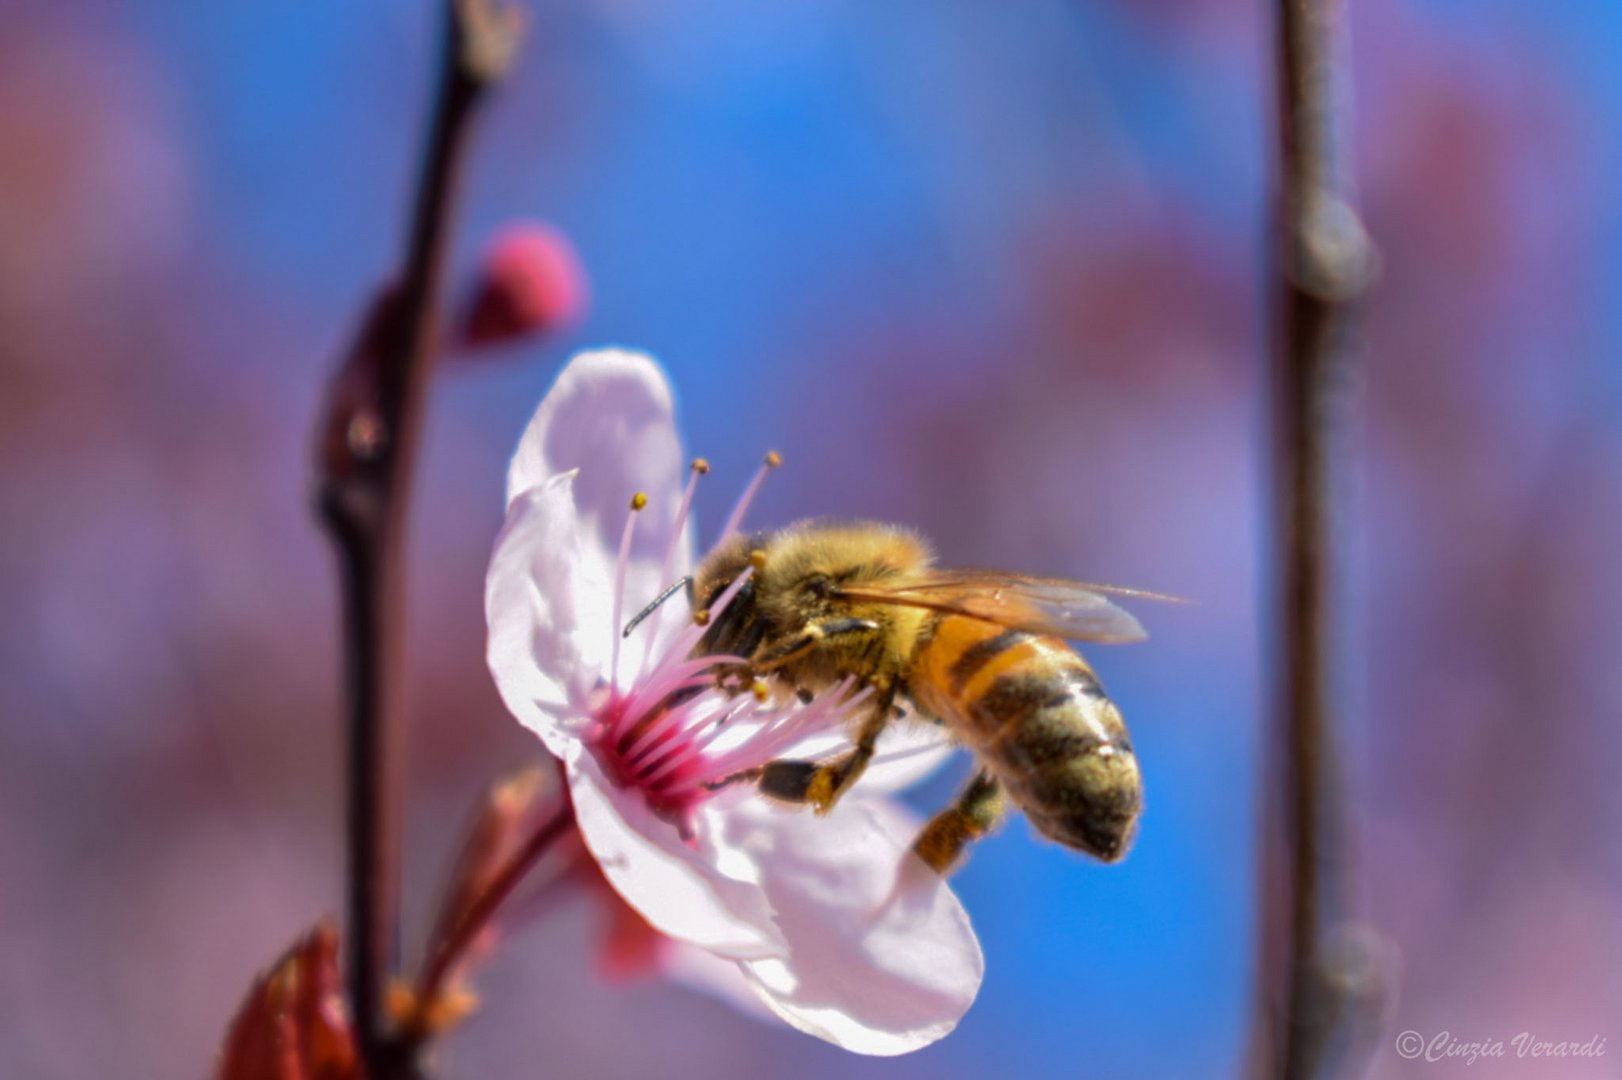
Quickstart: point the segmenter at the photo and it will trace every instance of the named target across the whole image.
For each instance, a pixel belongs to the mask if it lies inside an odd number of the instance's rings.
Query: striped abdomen
[[[971,749],[1042,834],[1111,862],[1121,857],[1130,843],[1141,804],[1141,781],[1137,762],[1118,709],[1104,693],[1089,665],[1062,640],[1007,629],[984,620],[945,614],[928,626],[912,659],[908,680],[910,695],[921,708],[949,724],[957,738]]]

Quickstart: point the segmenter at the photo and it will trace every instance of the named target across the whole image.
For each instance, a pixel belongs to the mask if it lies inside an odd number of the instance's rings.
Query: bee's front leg
[[[831,641],[872,636],[880,630],[879,624],[869,620],[853,618],[837,618],[807,624],[799,634],[759,654],[752,659],[751,666],[757,673],[778,670],[810,655],[813,651]]]
[[[808,624],[800,633],[767,649],[740,663],[718,664],[712,669],[716,687],[736,693],[755,686],[762,675],[768,675],[781,670],[808,656],[815,650],[831,640],[844,640],[859,636],[871,636],[881,628],[869,619],[838,618]],[[801,701],[807,701],[806,691],[800,691]]]

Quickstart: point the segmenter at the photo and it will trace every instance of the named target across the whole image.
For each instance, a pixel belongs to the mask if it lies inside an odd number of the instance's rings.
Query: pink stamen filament
[[[713,724],[716,731],[726,731],[728,724],[741,714],[748,703],[741,700],[727,703],[720,714],[703,715],[695,710],[663,730],[657,739],[649,739],[649,746],[626,760],[626,764],[644,769],[659,763],[670,752],[704,748],[714,736],[692,735],[703,726]]]
[[[638,741],[634,741],[621,758],[628,767],[635,768],[643,764],[651,757],[657,757],[662,750],[673,745],[683,745],[682,737],[709,721],[698,709],[681,709],[681,715],[658,724]],[[707,687],[707,681],[694,687]]]
[[[642,783],[652,786],[673,770],[701,757],[707,741],[700,739],[681,741],[659,761],[652,762],[637,774]],[[748,709],[748,705],[741,702],[732,707],[715,722],[718,728],[736,719]]]
[[[643,712],[667,698],[671,692],[701,677],[709,677],[710,668],[733,659],[717,655],[700,657],[679,661],[668,660],[650,676],[646,682],[632,692],[626,703],[631,710]],[[628,721],[626,726],[635,726]]]
[[[700,756],[696,751],[689,750],[681,753],[672,754],[651,771],[645,774],[638,774],[639,780],[648,787],[652,788],[673,771],[692,762]]]
[[[622,711],[617,721],[606,735],[623,743],[641,728],[649,715],[673,695],[685,690],[711,685],[713,679],[706,672],[717,662],[726,659],[706,657],[673,665],[669,674],[658,674],[624,701]]]
[[[685,708],[681,717],[663,726],[656,738],[648,740],[653,744],[639,752],[627,762],[634,764],[646,757],[650,750],[657,751],[674,743],[678,746],[691,746],[702,740],[707,741],[716,732],[724,732],[729,724],[744,711],[759,706],[752,698],[740,696],[729,699],[718,711]],[[714,729],[711,735],[695,736],[691,734],[708,725]]]
[[[769,734],[764,751],[773,757],[810,731],[835,726],[842,723],[871,693],[869,689],[852,697],[846,697],[851,681],[847,679],[832,690],[826,692],[798,714],[792,715]]]
[[[718,548],[737,532],[747,510],[752,503],[766,476],[777,465],[775,455],[769,455],[761,465],[733,509],[715,544]]]
[[[625,587],[631,541],[634,534],[635,524],[640,508],[637,501],[645,503],[646,497],[639,494],[632,502],[623,532],[617,560],[612,609],[612,631],[610,677],[610,684],[616,697],[618,693],[619,661]]]
[[[674,572],[675,558],[691,509],[699,476],[707,472],[707,465],[695,461],[670,533],[661,567],[659,582],[669,582]],[[640,670],[645,673],[649,668],[663,618],[664,608],[662,604],[649,618],[644,634],[644,652]]]
[[[870,688],[850,697],[845,696],[851,684],[848,679],[823,693],[804,709],[775,710],[757,735],[725,753],[707,760],[702,774],[683,779],[666,790],[672,795],[691,793],[713,782],[777,759],[798,740],[812,731],[842,723],[871,693]],[[706,750],[725,730],[718,725],[715,729],[691,743],[694,753]]]
[[[708,679],[697,679],[697,673],[708,670],[719,663],[738,662],[739,658],[721,655],[712,655],[673,663],[668,670],[655,669],[656,673],[646,685],[635,689],[610,727],[600,733],[609,741],[616,743],[621,753],[630,748],[629,740],[654,711],[673,693],[687,687],[708,685]],[[696,624],[686,628],[672,643],[666,655],[671,658],[687,656],[706,631],[707,625]],[[722,614],[754,571],[749,566],[734,579],[718,598],[711,612],[712,620]],[[615,596],[614,645],[612,655],[616,662],[620,635],[618,630],[620,597]],[[611,699],[618,699],[618,687],[612,685]],[[623,583],[623,565],[627,558],[622,554],[620,577]],[[628,553],[628,540],[622,544],[622,553]]]
[[[763,755],[762,760],[769,758],[777,747],[790,741],[785,735],[818,723],[829,710],[816,701],[798,710],[754,710],[766,717],[760,732],[743,744],[727,752],[722,758],[738,757],[745,752]],[[706,749],[726,733],[724,728],[718,727],[695,740],[701,749]]]
[[[646,724],[651,714],[664,705],[672,695],[691,689],[700,689],[713,685],[713,676],[707,673],[718,664],[741,663],[741,658],[724,654],[716,654],[668,665],[666,671],[656,670],[654,677],[624,700],[621,714],[605,735],[620,742],[623,748],[628,748],[631,740]]]

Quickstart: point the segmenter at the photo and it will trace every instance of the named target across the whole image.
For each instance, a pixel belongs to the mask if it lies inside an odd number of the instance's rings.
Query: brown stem
[[[1330,0],[1277,0],[1278,180],[1274,225],[1279,242],[1273,291],[1274,347],[1275,529],[1278,681],[1268,739],[1262,838],[1260,997],[1252,1059],[1258,1075],[1296,1078],[1328,1075],[1336,1068],[1351,995],[1334,940],[1346,915],[1348,837],[1334,747],[1331,668],[1333,499],[1337,466],[1335,444],[1345,402],[1338,386],[1354,305],[1369,284],[1376,257],[1356,215],[1340,194],[1334,164],[1335,25]]]
[[[463,959],[470,948],[526,876],[549,850],[554,842],[572,827],[574,820],[572,806],[566,799],[539,829],[519,848],[512,853],[468,906],[438,944],[419,977],[414,997],[424,1012],[430,1014],[449,976]],[[404,1033],[408,1040],[418,1043],[432,1033],[427,1030]]]
[[[382,1026],[381,996],[397,951],[401,750],[398,739],[403,600],[404,536],[427,382],[432,362],[452,203],[470,119],[486,88],[503,74],[517,44],[519,25],[514,13],[496,6],[497,0],[447,0],[447,30],[428,142],[398,284],[382,293],[333,383],[322,424],[318,458],[319,509],[338,551],[343,594],[347,712],[347,964],[352,1009],[368,1075],[378,1080],[407,1073],[405,1067],[391,1060]]]

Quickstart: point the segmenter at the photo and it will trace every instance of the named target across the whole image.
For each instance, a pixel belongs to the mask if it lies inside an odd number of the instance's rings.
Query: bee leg
[[[922,829],[912,848],[930,867],[943,876],[951,870],[968,844],[989,832],[1001,819],[1005,810],[1005,799],[999,783],[986,772],[980,771],[971,781],[951,807],[936,816]]]
[[[768,652],[753,659],[750,664],[755,672],[771,671],[791,663],[807,655],[830,638],[861,634],[872,634],[880,629],[878,624],[868,620],[849,618],[839,618],[810,624],[798,635]]]
[[[804,800],[811,802],[819,815],[826,815],[842,796],[861,776],[875,752],[878,738],[891,719],[896,690],[892,684],[886,683],[878,688],[873,707],[857,733],[854,747],[849,753],[818,767],[808,779]]]
[[[879,735],[891,717],[895,691],[892,685],[879,690],[874,706],[857,734],[855,746],[851,751],[831,761],[823,763],[787,759],[772,761],[749,772],[748,778],[758,781],[759,790],[769,797],[797,804],[812,803],[819,815],[828,813],[842,795],[860,777],[874,753]]]
[[[872,634],[879,630],[879,625],[867,619],[839,618],[810,624],[799,634],[769,651],[740,664],[720,664],[714,669],[715,686],[725,690],[740,691],[756,681],[759,675],[772,673],[806,656],[829,639]],[[797,693],[803,703],[809,703],[809,691],[802,690]],[[691,690],[686,692],[691,697],[701,691]]]
[[[748,773],[748,778],[758,780],[759,790],[769,797],[796,804],[812,803],[819,815],[828,813],[841,795],[851,786],[864,770],[871,753],[854,750],[827,763],[785,759],[772,761]]]

